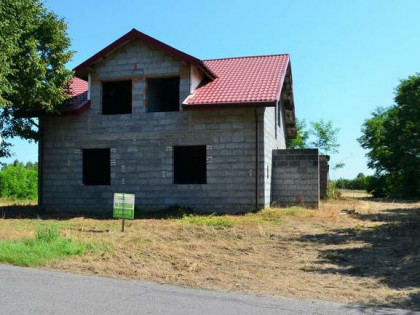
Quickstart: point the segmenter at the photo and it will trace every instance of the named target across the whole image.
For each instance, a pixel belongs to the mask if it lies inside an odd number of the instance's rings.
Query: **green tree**
[[[368,150],[368,167],[374,169],[376,178],[371,182],[376,184],[377,195],[383,195],[410,198],[420,198],[420,73],[401,81],[395,92],[395,105],[388,108],[379,108],[373,113],[371,118],[365,121],[362,127],[362,135],[358,140],[362,147]]]
[[[287,139],[286,142],[286,147],[289,149],[300,149],[307,148],[308,146],[308,141],[310,133],[305,120],[296,119],[296,123],[297,131],[296,139]]]
[[[26,163],[25,168],[30,169],[38,170],[38,162],[33,163],[31,162],[27,162],[27,165]]]
[[[340,178],[336,180],[335,179],[336,187],[336,188],[343,189],[364,190],[369,190],[368,185],[370,178],[370,176],[366,176],[362,173],[360,173],[353,179],[346,179]]]
[[[335,128],[331,120],[327,122],[321,119],[321,120],[315,122],[311,122],[312,129],[310,130],[311,138],[310,146],[313,147],[318,148],[321,154],[329,155],[337,153],[340,146],[338,142],[337,137],[340,128]]]
[[[321,120],[313,122],[310,122],[310,128],[308,128],[305,120],[297,120],[297,134],[296,139],[288,139],[285,146],[290,149],[318,148],[320,154],[327,155],[332,155],[338,153],[340,145],[337,138],[339,132],[339,128],[335,128],[332,121],[327,121]],[[343,168],[344,164],[342,163],[337,163],[333,165],[333,169]]]
[[[311,128],[309,129],[307,125],[305,120],[300,120],[296,119],[297,130],[297,134],[296,139],[288,139],[285,146],[289,149],[318,148],[321,154],[326,154],[328,155],[337,153],[340,146],[337,139],[339,128],[335,128],[332,121],[327,121],[321,120],[310,123]]]
[[[15,162],[4,167],[0,172],[0,196],[15,199],[27,199],[32,200],[37,198],[37,186],[38,174],[37,169],[33,168],[34,167],[29,168],[25,167],[21,162],[15,161]]]
[[[63,103],[68,96],[68,85],[72,76],[72,72],[66,69],[65,65],[70,59],[73,53],[69,51],[70,41],[66,32],[67,26],[65,22],[52,12],[46,9],[40,0],[1,0],[0,6],[0,135],[3,139],[0,143],[0,156],[10,156],[10,143],[6,140],[17,136],[27,139],[37,140],[37,131],[32,120],[26,117],[31,113],[52,113]]]

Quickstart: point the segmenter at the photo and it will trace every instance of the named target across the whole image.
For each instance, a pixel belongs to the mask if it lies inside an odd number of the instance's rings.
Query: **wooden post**
[[[122,222],[122,232],[124,232],[125,220],[123,217]],[[124,204],[123,208],[125,208],[125,194],[123,194],[123,204]],[[122,210],[123,212],[123,216],[124,214],[124,210]]]

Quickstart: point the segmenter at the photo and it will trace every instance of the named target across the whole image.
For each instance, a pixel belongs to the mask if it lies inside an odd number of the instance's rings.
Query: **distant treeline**
[[[352,179],[345,179],[341,178],[337,180],[331,181],[335,184],[335,188],[340,189],[364,190],[370,193],[375,197],[379,197],[383,198],[392,197],[391,189],[389,188],[392,184],[383,176],[374,175],[370,176],[366,176],[362,173],[359,173],[356,178]],[[400,196],[393,196],[398,198]],[[415,199],[415,196],[411,197]]]
[[[360,173],[353,179],[345,179],[341,178],[334,181],[332,182],[335,182],[336,188],[341,189],[362,190],[364,190],[369,191],[371,187],[370,186],[371,176],[366,176],[362,173]]]
[[[38,194],[38,163],[33,163],[29,162],[24,164],[16,160],[16,161],[11,164],[4,165],[0,171],[0,197],[5,197],[13,199],[22,199],[33,200],[37,198]]]

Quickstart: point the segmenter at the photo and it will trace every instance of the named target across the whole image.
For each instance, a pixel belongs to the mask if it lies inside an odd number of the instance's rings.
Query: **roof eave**
[[[183,109],[186,110],[193,110],[210,109],[231,108],[244,108],[265,107],[275,107],[276,105],[276,101],[263,101],[259,102],[249,102],[237,103],[239,102],[233,103],[223,103],[191,104],[182,104]]]
[[[280,100],[281,93],[283,88],[284,81],[286,77],[287,73],[288,67],[291,67],[290,60],[290,56],[289,54],[285,54],[287,57],[286,69],[285,70],[282,74],[281,79],[280,77],[279,87],[277,93],[277,100]]]
[[[91,100],[86,100],[78,104],[71,106],[69,107],[71,108],[65,109],[60,111],[60,115],[66,116],[69,115],[79,115],[86,111],[86,110],[90,108],[91,102]]]

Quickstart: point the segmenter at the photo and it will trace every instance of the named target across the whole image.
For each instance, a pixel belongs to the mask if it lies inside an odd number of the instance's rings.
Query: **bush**
[[[396,197],[402,197],[396,195],[392,193],[395,189],[394,188],[395,183],[393,181],[391,175],[387,174],[389,175],[377,175],[371,176],[368,178],[367,185],[367,191],[373,195],[375,197],[382,198],[386,198],[391,196],[392,195]]]
[[[21,163],[16,160],[13,164],[7,165],[0,171],[0,197],[7,197],[13,199],[23,199],[32,200],[37,198],[38,192],[38,173],[36,164],[29,163],[25,166]]]

